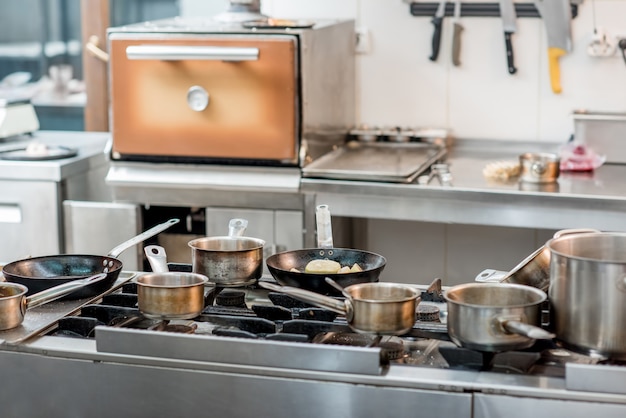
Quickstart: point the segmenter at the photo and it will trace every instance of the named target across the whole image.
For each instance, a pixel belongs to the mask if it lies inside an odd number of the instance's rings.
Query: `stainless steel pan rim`
[[[552,254],[568,258],[568,259],[592,262],[609,263],[626,263],[626,252],[620,251],[611,251],[617,247],[615,244],[622,241],[626,244],[626,233],[621,233],[597,232],[593,233],[580,234],[563,236],[549,240],[546,245],[550,250]],[[576,245],[572,243],[575,241],[583,244],[587,241],[593,241],[602,240],[609,242],[596,243],[592,248],[588,248],[581,252],[581,245]],[[602,253],[610,250],[610,257]]]
[[[384,303],[393,303],[409,301],[418,297],[419,293],[413,288],[393,283],[373,282],[375,283],[362,283],[349,286],[351,296],[358,298],[361,302]],[[383,298],[374,298],[367,295],[373,293],[371,290],[376,290],[376,294],[380,294],[381,289],[387,292],[386,296]]]
[[[463,306],[480,308],[478,307],[505,308],[522,308],[539,304],[547,300],[547,294],[541,290],[531,286],[509,283],[468,283],[466,284],[458,285],[444,293],[444,298],[448,301]],[[500,288],[505,287],[513,289],[518,289],[521,291],[533,294],[536,299],[525,303],[508,304],[495,302],[496,303],[474,303],[458,300],[456,297],[456,293],[461,292],[469,288],[479,289],[480,288]]]
[[[188,245],[193,249],[202,251],[221,252],[241,252],[263,248],[265,244],[265,241],[260,239],[248,237],[216,236],[199,238],[189,241]],[[224,248],[224,243],[233,243],[235,248]]]

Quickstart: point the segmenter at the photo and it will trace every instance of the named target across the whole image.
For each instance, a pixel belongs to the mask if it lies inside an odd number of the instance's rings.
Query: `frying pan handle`
[[[533,339],[551,340],[551,339],[555,338],[555,334],[549,332],[539,327],[531,325],[530,324],[518,321],[506,319],[499,319],[500,324],[506,332],[521,335]]]
[[[346,315],[348,311],[346,304],[342,301],[313,292],[298,288],[286,286],[279,286],[272,283],[261,281],[257,283],[262,287],[272,291],[286,294],[304,302],[309,303],[325,308],[343,315]]]
[[[331,217],[328,205],[318,205],[316,208],[316,226],[318,245],[319,248],[333,248],[334,244],[333,239]]]
[[[154,236],[176,224],[181,220],[174,218],[155,226],[148,230],[122,243],[115,247],[109,252],[108,256],[113,258],[117,258],[122,252],[129,248]]]
[[[26,298],[25,297],[26,309],[31,309],[56,300],[90,284],[98,282],[107,277],[107,273],[102,273],[83,279],[73,280],[37,293]]]

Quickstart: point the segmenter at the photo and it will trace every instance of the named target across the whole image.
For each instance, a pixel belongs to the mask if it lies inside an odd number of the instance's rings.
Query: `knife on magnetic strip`
[[[455,0],[454,6],[453,19],[453,32],[452,55],[452,62],[454,66],[460,66],[461,34],[463,27],[460,22],[461,10],[461,0]]]
[[[440,0],[439,4],[434,16],[431,21],[434,27],[432,39],[432,52],[429,58],[432,61],[436,61],[439,53],[443,19],[445,15],[446,4],[446,0]]]
[[[549,72],[552,91],[557,94],[562,92],[560,76],[560,69],[559,58],[572,50],[571,29],[571,6],[569,0],[535,0],[534,3],[538,10],[545,24],[547,36],[548,56]]]
[[[502,20],[505,41],[507,60],[508,72],[513,75],[517,70],[514,65],[514,58],[511,35],[516,32],[516,12],[513,0],[500,0],[500,12]]]

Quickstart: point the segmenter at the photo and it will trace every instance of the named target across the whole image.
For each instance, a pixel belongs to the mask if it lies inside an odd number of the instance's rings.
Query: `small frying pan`
[[[75,255],[71,254],[36,257],[12,262],[7,264],[3,267],[2,272],[7,281],[22,284],[28,288],[28,295],[42,291],[52,287],[78,279],[82,279],[95,274],[104,273],[108,274],[105,279],[89,285],[78,290],[65,297],[67,299],[79,299],[96,296],[111,288],[122,270],[123,264],[117,257],[125,250],[145,240],[154,236],[179,222],[179,219],[171,219],[128,240],[112,249],[107,256],[89,255]]]
[[[361,250],[337,248],[313,248],[278,253],[266,258],[266,264],[271,274],[279,284],[309,290],[317,293],[336,295],[340,293],[324,280],[327,276],[344,288],[354,284],[373,282],[378,282],[380,275],[386,264],[386,259],[378,254]],[[305,268],[308,263],[316,259],[327,259],[339,262],[343,266],[351,266],[356,263],[360,266],[363,271],[343,273],[327,274],[304,273]],[[290,270],[295,268],[298,272]]]

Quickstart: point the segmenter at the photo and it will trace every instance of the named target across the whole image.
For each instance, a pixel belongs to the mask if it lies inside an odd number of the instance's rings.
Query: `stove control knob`
[[[197,85],[189,88],[187,95],[187,103],[190,109],[197,112],[200,112],[206,109],[209,103],[209,95],[207,91],[203,88]]]

